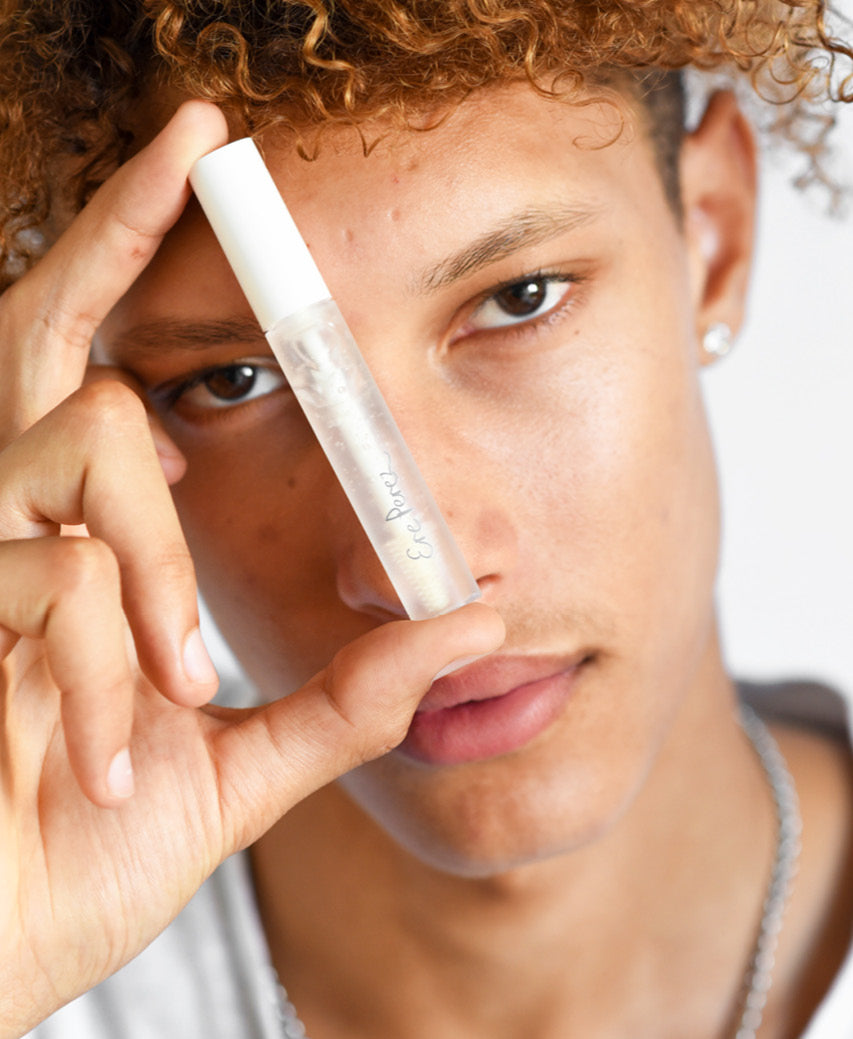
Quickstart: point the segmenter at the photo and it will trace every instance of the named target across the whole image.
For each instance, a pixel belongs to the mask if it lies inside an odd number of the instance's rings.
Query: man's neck
[[[613,1035],[718,1034],[739,991],[774,842],[774,814],[765,779],[736,721],[732,691],[727,685],[714,697],[693,698],[684,704],[639,796],[609,833],[584,848],[485,878],[456,877],[433,869],[399,847],[337,786],[327,787],[299,806],[258,844],[253,852],[259,901],[275,965],[312,1034],[382,1037],[549,1037]]]

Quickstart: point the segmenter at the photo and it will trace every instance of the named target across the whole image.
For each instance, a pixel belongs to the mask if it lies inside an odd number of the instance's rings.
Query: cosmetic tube
[[[395,590],[408,616],[414,620],[439,615],[479,598],[479,588],[447,526],[353,338],[253,141],[247,137],[213,151],[195,163],[189,180],[286,377]]]

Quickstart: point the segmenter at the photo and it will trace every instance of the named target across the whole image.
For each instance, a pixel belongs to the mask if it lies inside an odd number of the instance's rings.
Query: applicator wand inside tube
[[[190,174],[190,182],[285,375],[408,615],[414,620],[439,615],[479,598],[479,589],[415,463],[398,428],[252,139],[246,138],[223,147],[198,160]]]

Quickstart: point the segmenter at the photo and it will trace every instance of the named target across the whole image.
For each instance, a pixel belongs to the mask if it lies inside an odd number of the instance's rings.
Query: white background
[[[772,154],[765,156],[758,246],[749,317],[733,353],[705,374],[706,393],[720,461],[724,504],[723,566],[718,590],[729,665],[735,674],[761,678],[807,676],[823,679],[853,694],[853,217],[853,192],[843,220],[825,216],[825,196],[800,196]],[[845,110],[836,136],[840,154],[837,169],[853,189],[853,110]]]

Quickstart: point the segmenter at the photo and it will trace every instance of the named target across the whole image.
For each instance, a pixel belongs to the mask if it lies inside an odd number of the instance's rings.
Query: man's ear
[[[731,93],[722,91],[712,97],[700,125],[686,137],[682,150],[680,165],[685,234],[688,247],[697,338],[700,343],[708,327],[723,322],[735,333],[742,324],[753,251],[756,193],[756,148],[752,131]]]

